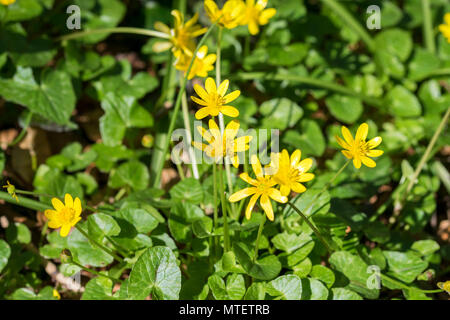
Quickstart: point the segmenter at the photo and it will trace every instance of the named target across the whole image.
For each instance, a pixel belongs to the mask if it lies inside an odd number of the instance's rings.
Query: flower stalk
[[[257,261],[259,245],[260,239],[263,231],[264,225],[266,221],[266,216],[264,213],[258,229],[257,238],[256,238],[254,254],[253,259],[253,263],[255,263]]]

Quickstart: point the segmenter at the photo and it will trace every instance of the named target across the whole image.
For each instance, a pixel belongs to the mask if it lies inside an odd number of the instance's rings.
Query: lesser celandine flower
[[[257,200],[260,198],[260,204],[270,222],[274,220],[274,215],[272,205],[270,199],[274,200],[281,203],[285,203],[289,200],[284,196],[274,187],[277,183],[271,175],[265,175],[260,162],[256,155],[252,155],[251,162],[256,179],[252,178],[245,172],[240,175],[240,178],[251,185],[253,186],[251,187],[243,189],[233,194],[229,198],[229,202],[237,202],[251,195],[251,197],[247,206],[245,214],[246,218],[250,219],[252,211]]]
[[[382,138],[378,136],[366,142],[369,127],[365,122],[359,126],[356,135],[354,139],[347,127],[342,126],[342,134],[345,140],[342,139],[336,135],[336,139],[340,146],[341,146],[346,150],[342,150],[342,154],[349,159],[353,159],[353,163],[355,167],[359,169],[361,166],[361,162],[368,167],[375,167],[376,163],[370,157],[377,157],[383,154],[383,150],[372,150],[382,143]]]
[[[0,0],[0,3],[7,6],[12,4],[15,3],[16,0]]]
[[[214,64],[216,60],[216,54],[208,54],[208,47],[204,44],[197,52],[196,57],[194,61],[188,76],[188,80],[190,80],[196,76],[201,78],[207,77],[209,71],[212,71],[214,68]],[[182,54],[178,59],[175,65],[176,69],[183,71],[186,73],[188,69],[191,62],[192,57],[187,55]]]
[[[60,294],[59,293],[56,289],[53,289],[53,294],[52,292],[53,297],[57,299],[58,300],[62,299],[61,298]]]
[[[192,56],[196,46],[194,39],[195,38],[205,33],[207,29],[202,27],[196,23],[198,19],[198,14],[196,14],[189,20],[185,24],[183,14],[177,10],[172,10],[171,14],[174,16],[175,20],[174,28],[170,28],[165,24],[161,22],[156,22],[154,26],[157,31],[167,34],[169,41],[162,41],[156,42],[153,46],[153,50],[156,52],[162,52],[171,48],[174,55],[178,57],[182,54]]]
[[[288,151],[285,149],[280,153],[273,155],[271,166],[274,174],[273,178],[280,186],[280,191],[283,196],[287,196],[290,194],[291,190],[297,193],[301,193],[306,191],[306,187],[301,182],[308,182],[314,178],[314,174],[306,172],[312,167],[313,159],[308,158],[301,161],[301,151],[296,149],[290,157]]]
[[[239,152],[243,152],[249,149],[249,143],[253,137],[251,136],[243,136],[236,139],[235,138],[238,132],[240,126],[238,120],[231,120],[225,128],[222,136],[219,128],[214,120],[210,119],[209,122],[209,130],[204,129],[201,125],[196,128],[201,135],[208,143],[208,145],[195,141],[192,142],[194,147],[205,152],[209,157],[214,158],[216,163],[223,158],[228,157],[231,161],[233,165],[237,168],[239,164],[237,153]]]
[[[276,13],[276,9],[273,8],[265,9],[267,5],[268,0],[257,0],[255,3],[255,0],[246,0],[246,5],[245,3],[246,8],[245,13],[243,16],[243,20],[241,20],[241,25],[248,25],[248,29],[251,35],[255,35],[259,33],[259,26],[264,25],[268,23],[270,18],[272,18]]]
[[[439,25],[439,29],[450,44],[450,13],[446,13],[444,16],[444,20],[445,24],[443,24]]]
[[[450,294],[450,281],[445,281],[447,282],[438,282],[437,285],[439,288],[445,291],[449,294]]]
[[[191,99],[198,104],[205,107],[200,109],[196,112],[195,117],[200,120],[208,116],[217,116],[221,113],[231,117],[236,117],[239,115],[239,111],[235,107],[226,105],[228,103],[238,98],[240,94],[239,90],[234,91],[229,94],[225,95],[229,86],[229,80],[224,80],[217,88],[214,80],[210,77],[206,79],[205,85],[205,89],[198,84],[194,85],[194,89],[200,98],[200,99],[191,95]]]
[[[65,204],[57,198],[52,198],[52,204],[55,210],[45,210],[45,216],[49,219],[48,226],[51,228],[56,229],[60,228],[60,235],[65,238],[70,232],[71,228],[75,226],[77,222],[81,220],[80,216],[82,211],[81,202],[77,196],[74,200],[70,194],[65,194]]]
[[[4,185],[3,188],[6,188],[8,193],[18,202],[19,202],[19,200],[16,193],[16,189],[14,185],[12,185],[7,179],[7,185]]]
[[[226,1],[222,9],[219,9],[215,1],[211,0],[204,0],[204,6],[205,10],[212,23],[218,23],[222,27],[224,27],[228,29],[232,29],[238,26],[242,20],[245,13],[245,3],[241,0],[230,0]]]

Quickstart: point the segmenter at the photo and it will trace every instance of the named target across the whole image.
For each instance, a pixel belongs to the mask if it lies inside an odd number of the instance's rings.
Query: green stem
[[[166,34],[161,32],[139,28],[127,27],[117,27],[113,28],[109,28],[97,29],[77,32],[65,35],[57,38],[58,41],[71,40],[84,37],[89,35],[107,33],[121,33],[130,34],[143,35],[152,37],[156,37],[165,39],[169,39],[169,36]]]
[[[87,233],[78,225],[75,226],[78,231],[90,241],[106,253],[113,257],[115,259],[120,262],[123,262],[123,259],[118,256],[110,249],[101,244],[97,241],[90,237],[88,233]]]
[[[186,94],[184,91],[182,98],[182,110],[184,123],[187,134],[187,143],[189,155],[191,162],[192,173],[194,178],[198,180],[199,178],[199,174],[195,156],[194,151],[192,145],[192,134],[190,126],[189,115],[188,104]]]
[[[192,59],[186,73],[179,91],[177,97],[174,109],[170,121],[169,128],[167,134],[167,139],[164,145],[163,152],[164,158],[167,153],[169,148],[169,144],[179,110],[180,108],[182,95],[184,94],[186,86],[188,76],[193,65],[194,59]],[[160,183],[161,175],[164,164],[164,159],[158,163],[158,167],[156,171],[156,176],[154,182],[154,187],[159,187]],[[199,49],[203,44],[214,28],[216,24],[210,26],[207,32],[203,36],[199,42],[193,54],[194,58],[196,56]]]
[[[111,237],[106,235],[106,239],[116,248],[119,253],[125,257],[128,257],[129,255],[129,253],[128,249],[127,249],[118,243]]]
[[[227,204],[225,196],[223,177],[223,173],[222,164],[218,163],[219,168],[218,172],[219,178],[219,190],[221,199],[222,211],[223,218],[224,224],[224,249],[227,253],[230,249],[230,242],[228,226],[227,215]]]
[[[39,197],[54,198],[55,196],[33,192],[24,190],[17,189],[14,191],[18,194],[30,195],[32,196]]]
[[[323,3],[330,8],[332,12],[339,16],[344,22],[344,23],[354,31],[368,47],[369,51],[373,53],[376,49],[374,41],[364,27],[350,14],[346,8],[335,0],[322,0]]]
[[[266,215],[264,214],[263,213],[263,217],[260,223],[258,230],[258,232],[255,244],[255,249],[253,259],[253,263],[255,263],[257,259],[258,255],[259,244],[261,235],[263,230],[266,219]]]
[[[217,164],[213,163],[213,194],[214,214],[214,229],[215,233],[217,233],[218,225],[218,218],[217,191],[217,184],[218,186],[217,177],[217,170],[216,165]],[[218,241],[219,241],[218,237],[214,237],[215,248],[215,252],[218,257]]]
[[[320,191],[315,195],[311,201],[309,206],[303,211],[307,212],[314,204],[316,199],[317,200],[319,198],[322,193],[326,191],[330,187],[340,174],[341,174],[351,161],[351,159],[350,159],[346,161],[346,162],[337,172],[333,177],[332,179],[328,181]]]
[[[400,202],[401,206],[405,200],[415,184],[417,179],[425,164],[428,160],[430,154],[438,138],[448,121],[450,114],[450,106],[446,112],[434,134],[427,147],[424,154],[420,160],[418,166],[414,172],[412,177],[407,186],[406,190],[403,194]],[[395,213],[396,217],[400,214],[401,209],[397,211]]]
[[[291,81],[329,90],[346,95],[356,97],[371,105],[382,108],[384,104],[382,100],[377,98],[366,96],[360,93],[354,91],[344,86],[336,84],[332,82],[325,81],[318,79],[305,76],[301,76],[292,74],[270,74],[266,72],[250,72],[246,73],[239,73],[232,78],[243,80],[256,80]]]
[[[289,201],[287,203],[301,216],[313,231],[325,247],[330,254],[333,252],[333,251],[326,241],[325,240],[319,231],[309,220],[296,206]]]
[[[23,128],[22,129],[18,136],[7,146],[10,147],[14,146],[21,141],[27,132],[27,130],[31,122],[33,114],[32,112],[28,112],[28,113],[25,119]]]
[[[71,263],[90,273],[98,276],[102,276],[107,278],[113,281],[118,283],[122,283],[123,281],[119,279],[115,278],[112,277],[102,273],[98,272],[97,271],[86,267],[82,265],[76,261],[74,260],[72,260]]]
[[[51,209],[51,207],[38,201],[26,198],[19,198],[19,202],[17,202],[13,197],[12,199],[11,195],[6,192],[0,191],[0,200],[3,200],[12,204],[18,205],[24,207],[34,210],[39,211],[44,211],[48,209]]]
[[[423,35],[425,43],[427,50],[434,54],[435,52],[435,44],[434,40],[432,22],[432,18],[429,0],[422,0],[423,23]]]

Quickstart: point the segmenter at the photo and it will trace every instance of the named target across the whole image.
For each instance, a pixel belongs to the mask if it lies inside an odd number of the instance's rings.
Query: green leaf
[[[413,46],[412,38],[410,33],[406,31],[399,29],[390,29],[385,31],[380,32],[375,38],[375,42],[377,51],[385,51],[399,58],[403,62],[407,60],[411,53]]]
[[[200,238],[204,238],[212,236],[212,232],[213,222],[211,218],[207,217],[201,217],[203,218],[196,219],[192,224],[192,230],[196,237]]]
[[[226,289],[228,297],[232,300],[241,300],[244,295],[246,291],[245,283],[244,278],[241,274],[231,273],[227,278],[227,282]]]
[[[274,278],[278,275],[281,270],[281,264],[275,255],[268,255],[261,258],[256,261],[254,264],[248,253],[244,248],[244,244],[238,243],[233,243],[233,250],[239,262],[243,267],[248,274],[256,279],[263,280],[270,280]]]
[[[173,300],[178,299],[181,286],[181,271],[177,264],[176,258],[171,249],[160,246],[149,248],[141,255],[133,267],[130,275],[128,287],[128,294],[135,299],[145,299],[150,293],[153,299],[160,300]]]
[[[363,111],[363,106],[361,102],[358,98],[336,94],[333,94],[326,99],[326,103],[328,108],[330,112],[334,117],[342,122],[346,123],[351,124],[358,120],[361,115]]]
[[[302,296],[301,300],[327,300],[329,293],[327,288],[321,281],[314,279],[309,278],[301,279],[302,283]]]
[[[415,117],[421,115],[421,106],[416,96],[412,93],[402,86],[396,85],[393,89],[388,92],[386,96],[386,103],[388,110],[392,115],[400,117]]]
[[[26,68],[18,67],[16,73],[12,79],[0,79],[0,95],[7,100],[25,106],[31,111],[59,124],[68,124],[71,114],[75,107],[76,98],[73,90],[70,76],[66,73],[62,71],[54,69],[45,69],[42,73],[40,83],[37,83],[33,75],[31,68]]]
[[[427,267],[428,263],[422,260],[416,253],[412,252],[386,251],[382,251],[387,260],[388,264],[388,269],[389,273],[405,283],[410,283],[414,281],[416,277],[422,273]]]
[[[265,290],[265,286],[263,283],[259,282],[255,283],[254,283],[248,288],[246,293],[244,297],[244,300],[264,300],[266,292]]]
[[[302,281],[298,276],[294,275],[283,275],[267,283],[266,288],[266,292],[270,295],[274,297],[280,297],[284,300],[300,300],[302,293]]]
[[[314,265],[311,270],[310,275],[311,277],[319,280],[326,284],[328,288],[331,288],[335,281],[335,276],[332,270],[324,266],[320,265]]]
[[[203,200],[204,196],[202,187],[198,179],[192,178],[187,178],[182,180],[174,186],[171,189],[169,193],[173,199],[190,202],[194,204],[200,204]]]
[[[4,269],[8,262],[9,258],[11,254],[11,250],[9,246],[5,241],[0,239],[0,272]]]
[[[83,293],[81,300],[117,300],[112,295],[113,284],[112,280],[105,277],[100,276],[90,280],[86,285],[85,290]]]
[[[430,255],[431,254],[439,250],[440,248],[439,244],[435,241],[430,239],[428,240],[423,240],[415,241],[411,247],[411,249],[415,250],[419,252],[424,256]]]
[[[350,282],[348,285],[349,289],[350,289],[362,295],[367,298],[372,299],[377,299],[379,295],[379,289],[369,289],[367,286],[367,282],[371,274],[368,270],[368,267],[364,261],[360,257],[345,251],[339,251],[333,253],[329,259],[329,263],[338,271],[342,273],[347,277]]]
[[[225,282],[224,281],[221,277],[216,274],[214,274],[208,278],[208,285],[213,295],[216,300],[227,300],[228,298],[226,290]]]
[[[421,48],[417,48],[414,53],[413,57],[409,65],[409,73],[408,75],[410,79],[415,81],[419,81],[423,79],[431,73],[439,68],[440,64],[440,61],[438,57],[427,50]]]
[[[27,226],[25,224],[19,223],[11,223],[6,230],[6,237],[7,241],[11,243],[16,242],[23,244],[29,244],[31,241],[31,233]]]
[[[300,128],[296,127],[294,129],[288,130],[284,135],[283,133],[282,142],[290,145],[296,148],[301,149],[303,154],[315,156],[322,156],[324,152],[326,147],[326,143],[325,138],[320,127],[316,121],[309,119],[305,119],[300,122]]]
[[[332,300],[363,300],[363,299],[360,295],[353,291],[345,288],[332,288]]]
[[[172,235],[177,241],[184,242],[188,242],[192,237],[192,223],[197,219],[204,217],[204,213],[202,209],[196,205],[189,202],[182,202],[178,200],[174,201],[168,223],[169,228]]]
[[[42,11],[42,6],[38,0],[20,0],[7,7],[8,13],[5,21],[23,21],[31,19],[40,15]]]
[[[114,171],[111,174],[108,184],[111,188],[120,188],[126,186],[128,186],[135,190],[142,190],[147,188],[150,179],[149,174],[148,168],[142,163],[138,161],[133,160],[122,164]]]
[[[330,206],[330,194],[326,191],[320,194],[320,196],[316,199],[317,194],[319,194],[321,190],[319,189],[314,189],[310,188],[305,192],[296,196],[292,201],[295,206],[305,215],[309,217],[310,216],[318,214],[324,214],[329,212]],[[285,206],[284,212],[283,212],[286,217],[298,214],[289,206]],[[313,205],[310,207],[311,203]],[[307,207],[309,209],[306,211]]]
[[[88,222],[88,227],[89,235],[96,237],[97,239],[102,238],[105,236],[114,236],[119,234],[121,230],[118,224],[114,219],[114,218],[106,214],[102,213],[97,213],[89,216],[87,220]]]
[[[298,105],[294,102],[286,98],[279,98],[266,101],[260,106],[260,112],[263,116],[262,126],[263,128],[284,130],[295,125],[303,115],[303,109]]]
[[[282,233],[278,234],[271,239],[272,242],[277,249],[284,251],[288,253],[291,253],[312,241],[311,237],[304,233],[300,235],[292,234],[285,232]]]
[[[309,45],[304,43],[293,43],[284,47],[281,51],[279,46],[271,46],[267,47],[268,56],[269,58],[268,63],[277,66],[292,66],[301,62],[306,56],[308,52]]]
[[[292,267],[294,274],[300,277],[300,278],[304,278],[308,276],[312,269],[312,263],[310,259],[308,258],[305,259],[296,265]]]

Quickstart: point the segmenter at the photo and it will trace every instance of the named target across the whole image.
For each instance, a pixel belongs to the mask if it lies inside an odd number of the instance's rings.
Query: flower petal
[[[252,187],[248,188],[245,188],[236,192],[231,195],[228,199],[231,202],[236,202],[241,200],[247,197],[256,193],[257,189],[258,188]]]
[[[302,173],[304,173],[308,171],[312,166],[313,164],[313,160],[310,158],[308,158],[301,161],[296,168],[297,169]]]
[[[251,158],[251,162],[252,168],[254,172],[256,177],[258,178],[262,178],[263,177],[263,173],[261,164],[257,156],[256,155],[252,155]]]
[[[73,203],[73,207],[75,211],[76,215],[80,215],[82,211],[81,200],[77,197],[76,197]]]
[[[282,193],[278,190],[274,188],[270,188],[272,189],[269,189],[268,194],[269,197],[274,200],[281,203],[286,203],[288,199],[287,198],[286,196],[282,195]]]
[[[353,158],[353,154],[350,152],[346,150],[341,150],[341,151],[347,159],[351,159]]]
[[[200,109],[195,113],[195,118],[199,120],[200,120],[208,116],[208,115],[212,115],[211,110],[212,112],[212,108],[209,107],[205,107]]]
[[[289,185],[281,185],[280,188],[280,192],[282,196],[288,196],[290,193],[291,189]]]
[[[57,198],[52,198],[52,201],[51,199],[52,204],[56,211],[60,211],[64,209],[65,207],[61,200],[60,200]]]
[[[66,224],[62,225],[62,226],[60,230],[60,236],[62,237],[66,237],[69,233],[71,229],[71,225],[69,224]]]
[[[194,96],[191,96],[192,101],[193,101],[198,104],[204,106],[208,106],[208,103],[205,101]]]
[[[302,173],[297,181],[298,182],[307,182],[312,180],[313,178],[314,180],[315,175],[311,173],[303,173],[303,175]]]
[[[197,84],[194,85],[194,90],[197,94],[202,100],[207,101],[209,97],[208,93],[207,93],[203,87]]]
[[[222,106],[219,111],[225,115],[232,117],[238,117],[239,115],[239,111],[235,107],[229,106]]]
[[[300,183],[296,182],[291,185],[292,190],[297,193],[302,193],[306,191],[306,187]]]
[[[65,195],[65,206],[71,208],[75,207],[74,206],[73,199],[71,195],[67,193]]]
[[[225,96],[224,97],[225,104],[226,104],[233,101],[239,97],[240,95],[240,91],[238,90],[236,90],[234,91],[229,94]]]
[[[258,183],[258,181],[252,178],[247,174],[249,173],[243,172],[245,173],[241,173],[239,177],[243,180],[249,184],[256,186]]]
[[[245,215],[248,220],[251,218],[251,214],[253,210],[255,204],[260,195],[260,194],[256,193],[258,194],[254,194],[250,199],[248,204],[246,208]]]
[[[217,91],[217,89],[215,81],[210,77],[209,76],[206,80],[205,85],[206,92],[209,94],[216,93]]]
[[[267,218],[271,221],[274,221],[274,215],[272,205],[268,196],[264,194],[262,194],[260,200],[260,204],[266,214]]]
[[[384,152],[383,150],[371,150],[367,151],[366,155],[370,157],[377,157],[381,156]]]
[[[382,141],[382,138],[378,136],[372,139],[367,142],[367,146],[369,149],[373,149],[380,145]]]
[[[361,159],[362,163],[368,167],[372,168],[377,166],[376,165],[375,161],[374,161],[368,157],[364,156],[362,156]]]
[[[221,96],[224,97],[228,89],[229,85],[229,80],[224,80],[219,86],[218,91],[217,89],[217,93]]]
[[[338,136],[336,134],[335,138],[338,143],[342,148],[350,150],[351,148],[351,146],[345,141]]]
[[[359,169],[361,166],[361,159],[359,157],[355,157],[354,159],[353,157],[353,163],[355,168]]]
[[[301,150],[297,149],[291,154],[290,161],[290,163],[292,167],[296,167],[297,163],[300,161],[301,157]]]
[[[356,134],[355,139],[355,141],[365,141],[367,137],[368,133],[368,131],[369,127],[367,123],[362,123],[359,127]]]
[[[354,144],[354,141],[352,136],[348,128],[344,126],[341,127],[342,134],[346,142],[351,146]]]

